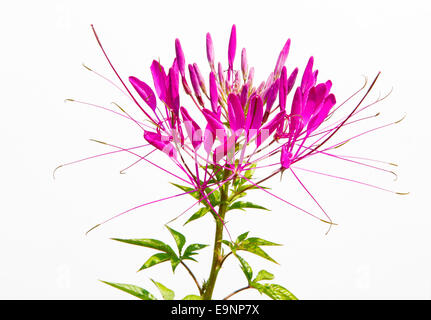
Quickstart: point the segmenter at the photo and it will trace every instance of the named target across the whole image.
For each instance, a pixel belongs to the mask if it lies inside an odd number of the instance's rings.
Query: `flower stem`
[[[220,204],[219,208],[218,217],[215,217],[216,223],[216,230],[215,234],[213,256],[211,269],[209,278],[206,284],[205,290],[202,296],[203,300],[211,300],[219,270],[220,270],[222,264],[223,258],[221,250],[221,240],[223,239],[223,235],[224,221],[228,203],[229,183],[228,181],[220,190]],[[231,173],[230,170],[224,169],[224,175],[223,180],[227,179]]]
[[[233,292],[224,298],[223,300],[227,300],[234,295],[245,290],[252,288],[250,285],[245,287],[244,287],[237,290]]]
[[[194,281],[198,289],[200,295],[201,293],[202,295],[202,289],[197,280],[195,276],[188,266],[182,261],[180,262],[188,272]]]

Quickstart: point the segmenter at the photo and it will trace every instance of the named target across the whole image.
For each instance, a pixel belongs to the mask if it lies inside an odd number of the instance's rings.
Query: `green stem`
[[[216,230],[215,234],[213,255],[212,264],[208,281],[207,281],[204,293],[201,297],[205,300],[211,300],[219,270],[220,270],[222,264],[223,258],[221,250],[221,242],[223,235],[224,221],[228,203],[229,181],[221,188],[220,199],[220,204],[219,209],[218,216],[215,217],[216,223]],[[224,175],[223,180],[227,179],[231,173],[230,170],[224,169]]]

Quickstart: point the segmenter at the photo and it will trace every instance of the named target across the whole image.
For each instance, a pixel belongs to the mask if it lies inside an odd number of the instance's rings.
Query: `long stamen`
[[[349,118],[353,116],[355,112],[359,107],[368,95],[375,84],[377,80],[380,75],[380,72],[379,72],[372,83],[367,91],[355,108],[353,110],[344,120],[327,138],[316,147],[307,154],[301,157],[294,162],[296,162],[310,154],[315,150],[319,149],[321,146],[334,136],[335,133],[346,123]]]
[[[124,118],[134,121],[133,119],[126,115],[102,106],[91,103],[78,100],[74,99],[65,99],[65,102],[71,102],[85,105],[101,109],[107,111],[111,112]],[[153,128],[144,123],[137,121],[140,125],[147,126],[147,127],[152,129]]]
[[[394,180],[397,180],[398,176],[394,171],[389,170],[375,166],[371,165],[361,162],[355,160],[351,160],[345,157],[337,155],[323,151],[319,150],[314,151],[320,154],[335,158],[336,159],[342,160],[353,163],[359,165],[364,166],[381,171],[394,175]],[[304,147],[304,148],[308,149],[312,149],[309,147]],[[346,140],[349,141],[351,140]]]
[[[319,203],[302,182],[295,173],[292,168],[289,168],[292,173],[296,179],[300,184],[302,187],[308,194],[319,207],[331,223],[327,232],[325,233],[328,234],[331,229],[332,225],[332,220],[330,217]]]
[[[125,174],[126,169],[127,170],[138,163],[143,160],[148,156],[157,150],[155,147],[154,149],[145,155],[141,158],[140,158],[134,162],[132,164],[121,170],[120,169],[120,174]]]
[[[101,74],[90,68],[86,65],[83,63],[82,62],[82,66],[87,70],[95,74],[96,75],[109,83],[123,93],[125,96],[133,101],[129,95],[119,86],[113,82],[113,81]]]
[[[237,175],[241,176],[244,180],[245,179],[253,185],[257,187],[267,193],[281,201],[303,212],[311,216],[312,217],[317,219],[323,222],[331,224],[336,224],[320,218],[313,214],[297,206],[290,202],[289,202],[282,198],[274,194],[263,188],[257,184],[251,181],[251,180],[240,174]]]
[[[336,148],[338,146],[352,140],[360,137],[364,135],[387,127],[390,126],[400,123],[405,117],[404,115],[401,119],[394,122],[383,125],[366,131],[362,133],[358,134],[354,136],[327,148],[322,150],[323,151],[325,151]]]
[[[167,170],[156,164],[145,158],[142,159],[149,163],[163,171],[185,182],[188,184],[192,184],[190,182],[182,178]],[[89,140],[91,141],[99,143],[113,147],[127,152],[132,154],[140,158],[142,158],[141,156],[131,151],[115,145],[104,142],[98,140],[92,139]]]
[[[154,121],[150,115],[145,111],[135,98],[123,81],[114,67],[106,53],[97,34],[93,25],[91,25],[93,32],[97,42],[103,53],[111,68],[114,72],[117,77],[120,81],[127,92],[136,104],[141,110],[153,123],[157,125],[156,121]]]
[[[86,234],[98,227],[110,221],[123,215],[127,213],[135,210],[142,207],[152,204],[167,200],[195,192],[198,189],[194,189],[194,190],[182,193],[167,197],[156,200],[142,204],[138,205],[109,218],[98,224],[94,226],[86,232]]]
[[[144,131],[146,130],[141,126],[139,122],[137,121],[129,114],[118,104],[114,102],[112,102],[112,104],[119,108],[124,114],[125,114],[134,122]]]
[[[297,167],[292,167],[295,169],[306,171],[308,172],[326,176],[351,182],[360,184],[366,186],[378,189],[384,191],[400,195],[405,195],[409,194],[409,192],[405,193],[406,192],[398,192],[384,188],[370,184],[363,182],[351,179],[333,175],[313,170]]]
[[[53,170],[53,177],[55,180],[55,174],[58,169],[66,166],[78,163],[83,161],[92,159],[103,156],[127,151],[145,147],[149,145],[150,144],[144,144],[146,145],[142,145],[124,149],[120,150],[113,151],[95,155],[84,158],[67,163],[62,164],[57,167]]]

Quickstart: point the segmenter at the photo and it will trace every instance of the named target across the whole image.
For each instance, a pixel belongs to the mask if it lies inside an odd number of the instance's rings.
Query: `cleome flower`
[[[332,150],[351,140],[398,122],[393,122],[332,143],[340,128],[372,118],[377,115],[358,117],[379,101],[383,100],[386,96],[363,106],[364,101],[376,82],[379,73],[356,105],[346,115],[340,112],[343,106],[366,88],[366,83],[350,97],[339,105],[332,91],[332,80],[318,81],[318,71],[314,66],[314,58],[310,57],[301,77],[298,67],[285,66],[292,41],[287,40],[278,57],[273,70],[262,83],[256,82],[254,68],[249,66],[246,49],[241,49],[239,68],[236,68],[237,46],[236,26],[233,24],[229,40],[227,64],[216,63],[214,47],[210,33],[206,34],[206,54],[209,66],[208,75],[204,75],[196,63],[188,63],[179,39],[175,39],[175,56],[172,62],[164,65],[155,59],[149,68],[154,83],[146,83],[134,76],[127,78],[139,98],[135,98],[110,61],[94,29],[94,33],[102,51],[125,91],[110,80],[87,67],[87,69],[109,81],[131,98],[142,112],[146,121],[135,119],[120,107],[122,113],[100,106],[89,104],[115,113],[136,123],[142,130],[142,135],[147,144],[130,148],[125,148],[102,142],[117,150],[68,163],[62,166],[93,158],[118,152],[127,152],[139,158],[122,172],[143,160],[186,184],[182,187],[183,193],[142,204],[118,214],[102,223],[138,208],[186,194],[194,195],[196,202],[192,205],[202,204],[215,215],[219,215],[212,198],[219,196],[219,190],[230,184],[236,187],[233,197],[240,196],[248,189],[258,189],[313,217],[333,225],[331,219],[299,179],[296,170],[303,170],[365,185],[387,191],[392,191],[362,182],[302,168],[294,167],[300,161],[318,154],[391,173],[388,169],[370,164],[378,160],[333,154]],[[309,212],[264,188],[261,184],[277,174],[282,174],[286,169],[290,171],[304,189],[320,208],[326,218],[320,218],[317,214]],[[177,169],[176,173],[146,158],[155,151],[169,158]],[[256,182],[254,172],[263,172],[272,167],[276,169]],[[145,156],[137,153],[139,148],[152,148]],[[239,181],[245,187],[238,189]],[[88,103],[68,99],[80,103]]]

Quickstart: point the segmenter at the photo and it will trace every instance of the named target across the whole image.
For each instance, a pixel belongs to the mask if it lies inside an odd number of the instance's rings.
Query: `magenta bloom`
[[[318,154],[387,172],[393,172],[367,163],[370,159],[335,155],[330,151],[349,141],[387,125],[371,129],[333,144],[328,143],[342,127],[370,118],[375,116],[356,117],[378,101],[362,106],[377,77],[357,105],[346,114],[340,114],[336,120],[334,115],[351,97],[338,106],[330,80],[318,81],[318,70],[314,68],[314,58],[310,57],[301,78],[297,81],[299,69],[286,63],[292,42],[288,39],[280,52],[273,71],[261,82],[256,82],[254,68],[250,67],[245,48],[241,50],[240,61],[235,62],[237,47],[237,29],[233,24],[228,42],[227,62],[217,62],[211,34],[206,33],[206,54],[209,65],[206,73],[192,61],[187,61],[179,39],[175,40],[173,59],[171,63],[164,63],[154,60],[150,67],[152,83],[147,83],[133,76],[129,77],[130,83],[144,104],[137,99],[114,70],[129,95],[142,111],[146,121],[138,121],[127,114],[123,116],[139,125],[143,131],[143,137],[152,151],[143,156],[124,148],[117,147],[117,152],[125,151],[140,157],[134,164],[144,160],[187,184],[191,191],[183,193],[198,192],[202,195],[196,203],[203,203],[213,209],[208,191],[215,192],[225,184],[240,178],[249,183],[249,188],[259,189],[316,218],[331,223],[330,219],[319,205],[326,218],[322,219],[261,187],[262,183],[279,173],[289,170],[316,203],[315,199],[299,179],[294,170],[303,170],[390,191],[385,189],[354,180],[293,166],[300,161]],[[166,168],[146,158],[155,151],[159,151],[178,168],[178,173]],[[257,181],[248,174],[252,169],[262,172],[271,167],[276,170]],[[220,171],[228,172],[221,181],[214,182]]]

